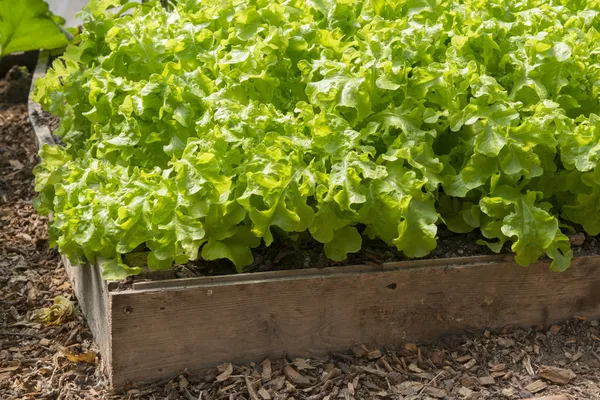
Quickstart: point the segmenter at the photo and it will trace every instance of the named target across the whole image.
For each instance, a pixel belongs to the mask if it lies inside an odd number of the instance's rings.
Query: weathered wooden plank
[[[481,256],[475,256],[433,259],[421,259],[398,262],[391,262],[378,265],[374,264],[368,265],[356,265],[340,267],[314,268],[285,270],[236,274],[205,277],[172,279],[135,282],[132,286],[134,290],[178,288],[200,285],[233,282],[253,281],[266,279],[307,277],[345,274],[359,272],[377,272],[425,267],[443,266],[445,267],[489,263],[514,260],[514,255],[485,255]],[[147,274],[151,279],[154,273],[163,271],[155,271]]]
[[[50,51],[40,51],[35,70],[32,75],[32,79],[28,101],[28,112],[30,123],[34,129],[35,137],[38,149],[40,149],[44,144],[53,145],[55,144],[54,140],[50,131],[46,125],[39,123],[39,116],[42,115],[42,109],[39,103],[35,102],[31,97],[37,80],[43,77],[46,73],[50,57]]]
[[[140,381],[170,376],[185,368],[194,372],[227,361],[239,362],[258,361],[265,357],[296,356],[311,356],[348,348],[359,343],[377,346],[396,344],[406,341],[428,341],[448,333],[468,330],[497,329],[509,324],[526,326],[551,323],[578,315],[600,316],[600,257],[584,257],[574,260],[572,267],[564,273],[552,273],[545,262],[524,268],[507,261],[469,265],[441,265],[406,269],[398,265],[393,269],[375,272],[344,272],[344,267],[334,273],[233,282],[207,280],[194,286],[114,292],[110,293],[110,307],[112,311],[113,383],[117,386],[128,380]]]
[[[109,292],[106,281],[102,280],[100,268],[94,265],[72,266],[66,257],[62,257],[62,260],[73,287],[76,296],[80,306],[100,351],[101,357],[101,368],[108,376],[112,376],[111,367],[111,342],[110,329],[111,321],[108,298]]]

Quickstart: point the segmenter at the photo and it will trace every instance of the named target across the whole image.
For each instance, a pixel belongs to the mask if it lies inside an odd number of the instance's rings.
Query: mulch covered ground
[[[515,399],[551,396],[552,400],[579,399],[600,399],[600,323],[575,316],[564,324],[527,329],[506,328],[500,333],[475,333],[446,339],[432,344],[408,344],[392,349],[376,349],[359,346],[345,353],[310,359],[259,360],[255,364],[240,366],[225,364],[201,376],[182,373],[171,380],[145,386],[120,388],[120,395],[108,389],[105,379],[99,371],[101,361],[89,330],[84,322],[57,252],[49,248],[45,218],[37,215],[31,206],[34,195],[32,169],[36,163],[35,144],[22,91],[28,87],[28,78],[15,71],[9,79],[0,82],[0,399],[153,399],[186,400],[249,399],[253,400],[292,399],[330,400],[335,399]]]

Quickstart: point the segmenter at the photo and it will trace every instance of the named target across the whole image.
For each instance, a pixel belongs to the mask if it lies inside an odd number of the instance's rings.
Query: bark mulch
[[[343,353],[333,353],[326,357],[305,359],[295,358],[262,360],[246,365],[224,364],[202,375],[183,372],[169,381],[119,388],[118,392],[108,389],[105,377],[99,372],[102,361],[80,311],[57,252],[49,248],[45,217],[36,214],[32,206],[34,194],[32,169],[36,162],[35,143],[23,101],[9,101],[4,94],[8,85],[5,81],[0,84],[0,279],[0,400],[28,399],[102,399],[193,400],[248,399],[252,400],[289,399],[331,400],[340,399],[510,399],[535,398],[549,400],[584,399],[600,399],[600,323],[575,316],[562,324],[524,329],[507,327],[501,332],[482,332],[448,337],[430,344],[404,344],[396,348],[380,349],[358,346]],[[28,79],[14,75],[12,79]]]

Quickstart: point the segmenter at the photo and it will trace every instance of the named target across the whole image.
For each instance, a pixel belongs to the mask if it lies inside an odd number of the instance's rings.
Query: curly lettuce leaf
[[[21,0],[17,1],[9,0],[0,0],[0,58],[5,55],[12,53],[41,49],[52,49],[64,47],[68,44],[67,38],[57,23],[57,18],[49,10],[47,3],[42,0]]]
[[[519,263],[527,265],[546,255],[553,259],[552,269],[565,270],[573,256],[563,231],[566,223],[580,224],[590,235],[600,232],[598,212],[600,141],[600,4],[596,1],[583,2],[502,0],[491,4],[481,1],[355,1],[329,0],[180,1],[167,11],[155,1],[139,6],[125,4],[119,13],[120,0],[92,0],[83,15],[85,22],[80,44],[71,47],[36,86],[35,98],[62,120],[56,132],[66,146],[41,150],[42,163],[36,170],[39,212],[54,214],[50,229],[52,243],[74,261],[107,259],[106,278],[136,273],[122,256],[145,247],[149,269],[162,269],[197,258],[231,260],[239,271],[254,261],[251,250],[303,234],[322,244],[326,255],[337,262],[360,249],[364,236],[387,243],[410,257],[424,257],[435,248],[440,224],[455,232],[479,231],[492,251],[501,251],[509,244]]]

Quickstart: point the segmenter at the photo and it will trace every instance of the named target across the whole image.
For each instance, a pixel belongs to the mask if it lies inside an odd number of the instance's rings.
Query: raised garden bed
[[[576,258],[568,271],[559,274],[548,270],[548,263],[541,262],[526,268],[502,257],[479,257],[392,263],[379,267],[365,266],[287,271],[134,283],[130,289],[120,290],[101,279],[99,268],[66,266],[83,309],[102,353],[106,372],[116,388],[128,381],[142,381],[173,376],[184,369],[195,373],[224,362],[260,362],[264,357],[314,356],[347,349],[357,344],[376,346],[433,340],[443,335],[471,330],[498,329],[508,325],[523,326],[546,325],[578,315],[592,317],[600,317],[600,256]]]
[[[372,265],[250,273],[235,275],[135,282],[125,288],[117,282],[104,282],[98,266],[74,267],[64,260],[78,298],[101,352],[104,369],[114,386],[118,387],[129,381],[144,381],[171,376],[186,368],[191,372],[200,371],[224,362],[258,362],[265,357],[314,356],[347,349],[357,344],[376,346],[433,340],[444,335],[472,330],[499,329],[507,325],[523,326],[546,325],[578,315],[592,317],[600,317],[600,256],[576,257],[570,269],[563,273],[550,272],[548,262],[540,262],[526,268],[517,265],[509,255],[498,255],[409,261]],[[32,117],[39,144],[53,139],[48,129]],[[43,52],[35,75],[43,74],[48,57]]]
[[[600,255],[575,256],[570,269],[561,274],[549,271],[549,262],[539,261],[526,268],[517,265],[510,255],[443,258],[319,269],[312,268],[233,275],[128,282],[106,282],[102,280],[99,266],[72,267],[65,261],[76,291],[103,355],[104,367],[115,387],[129,381],[141,381],[170,376],[185,368],[193,372],[227,361],[242,362],[282,356],[312,356],[347,348],[360,343],[370,346],[380,346],[408,341],[428,341],[445,334],[471,330],[496,329],[509,325],[544,325],[576,315],[600,317]],[[51,132],[32,117],[40,143],[51,143]],[[42,57],[37,73],[45,71],[45,61]],[[560,258],[562,254],[555,249],[547,255]],[[521,249],[523,259],[527,252]]]

